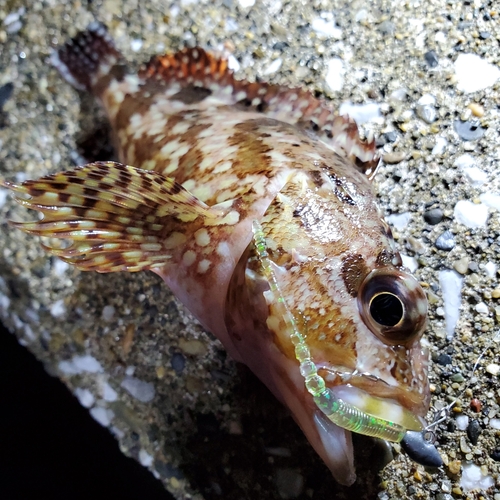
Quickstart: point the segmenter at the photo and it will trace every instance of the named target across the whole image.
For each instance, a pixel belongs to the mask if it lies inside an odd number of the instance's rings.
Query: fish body
[[[136,74],[129,72],[104,27],[95,23],[54,54],[53,63],[70,82],[97,95],[108,114],[120,163],[98,162],[19,185],[3,181],[8,188],[31,198],[18,201],[45,214],[42,221],[13,224],[30,233],[73,240],[69,247],[47,249],[81,269],[102,272],[151,270],[159,275],[206,329],[218,337],[233,358],[248,365],[289,409],[306,435],[339,482],[351,485],[355,478],[350,430],[387,438],[388,422],[401,432],[420,430],[430,402],[427,375],[428,356],[420,341],[426,318],[426,297],[417,281],[404,270],[389,229],[377,206],[370,182],[378,163],[373,140],[362,141],[353,120],[335,115],[329,104],[302,90],[235,80],[224,59],[197,48],[154,58]],[[379,430],[363,432],[365,421],[376,419]]]

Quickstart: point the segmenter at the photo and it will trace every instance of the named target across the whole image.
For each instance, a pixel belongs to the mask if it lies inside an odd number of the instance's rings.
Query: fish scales
[[[42,221],[12,224],[33,234],[73,240],[69,247],[46,249],[81,269],[102,272],[151,270],[159,275],[206,329],[217,335],[233,358],[247,364],[287,407],[339,482],[352,485],[356,477],[350,431],[401,441],[407,431],[421,431],[430,400],[427,376],[428,354],[419,342],[426,324],[426,297],[418,282],[404,270],[390,231],[377,205],[370,185],[378,164],[374,140],[362,140],[352,119],[337,115],[326,100],[317,99],[305,90],[235,80],[224,58],[197,47],[154,58],[136,74],[130,72],[104,26],[95,23],[54,54],[52,61],[70,83],[95,94],[106,109],[120,162],[97,162],[20,185],[3,181],[13,192],[31,197],[17,201],[44,214]]]

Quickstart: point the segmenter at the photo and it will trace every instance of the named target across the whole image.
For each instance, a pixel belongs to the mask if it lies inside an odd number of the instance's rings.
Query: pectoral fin
[[[43,214],[43,220],[31,222],[10,222],[11,225],[28,233],[48,237],[72,240],[72,244],[64,248],[43,245],[46,250],[83,270],[94,270],[99,272],[136,271],[163,266],[171,256],[171,250],[186,241],[186,236],[178,230],[180,223],[188,223],[200,217],[211,223],[222,215],[196,198],[173,179],[152,171],[148,171],[114,162],[96,162],[72,170],[17,184],[0,180],[0,184],[12,190],[18,195],[29,195],[28,199],[17,196],[16,201],[28,208],[36,210]]]

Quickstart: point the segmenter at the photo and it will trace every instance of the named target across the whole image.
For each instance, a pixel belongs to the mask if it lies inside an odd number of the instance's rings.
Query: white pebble
[[[75,389],[74,393],[78,400],[79,400],[80,404],[86,408],[88,408],[92,407],[95,401],[95,399],[92,393],[87,389],[83,389],[79,387]]]
[[[236,58],[232,55],[232,54],[228,56],[228,68],[233,71],[236,72],[240,69],[240,64]]]
[[[494,262],[488,261],[484,266],[484,270],[487,276],[492,279],[496,277],[497,270],[497,266]]]
[[[490,373],[490,374],[495,376],[499,374],[500,370],[500,365],[499,365],[495,363],[490,363],[485,367],[486,372]]]
[[[104,427],[108,427],[113,419],[115,415],[112,410],[100,407],[95,407],[90,410],[91,416],[100,424]]]
[[[435,105],[436,101],[436,99],[433,95],[429,94],[425,94],[421,96],[417,102],[418,104],[422,106],[429,105]]]
[[[479,466],[472,464],[465,464],[462,468],[462,476],[460,480],[460,487],[465,491],[470,491],[476,489],[486,490],[490,488],[495,485],[493,478],[488,475],[483,475]]]
[[[490,208],[500,211],[500,194],[496,193],[487,192],[482,194],[479,197],[480,201]]]
[[[439,281],[442,290],[445,314],[445,318],[447,337],[449,340],[454,336],[455,328],[459,318],[461,301],[461,291],[463,279],[455,270],[443,270],[439,272]]]
[[[255,4],[255,0],[239,0],[239,3],[242,8],[247,8],[251,7]]]
[[[414,257],[402,254],[401,255],[403,266],[406,267],[410,272],[414,273],[417,270],[419,266],[418,262]]]
[[[469,228],[473,229],[486,226],[488,218],[488,207],[484,204],[481,203],[477,204],[467,200],[461,200],[455,205],[454,212],[454,216],[457,221]]]
[[[66,272],[69,267],[69,264],[60,259],[56,258],[53,261],[53,268],[54,272],[57,276],[61,276]]]
[[[370,122],[379,123],[383,123],[384,119],[382,115],[380,105],[374,102],[368,102],[364,104],[353,104],[349,101],[341,103],[339,110],[339,115],[348,115],[355,120],[358,125]]]
[[[139,39],[134,39],[130,41],[131,50],[135,52],[136,52],[140,51],[143,45],[143,40]]]
[[[113,319],[115,313],[115,309],[113,305],[108,305],[103,308],[101,316],[104,321],[109,322]]]
[[[475,307],[476,312],[480,313],[481,314],[488,314],[489,310],[487,305],[483,302],[479,302]]]
[[[85,355],[83,356],[75,356],[70,360],[60,361],[58,365],[59,370],[65,374],[77,374],[85,372],[92,373],[102,373],[103,369],[100,363],[93,357],[89,355]]]
[[[476,165],[476,162],[473,156],[469,154],[463,154],[455,159],[453,165],[458,168],[462,168],[471,167]]]
[[[408,212],[398,214],[393,214],[386,216],[386,219],[389,224],[398,230],[403,230],[407,227],[409,223],[412,215]]]
[[[343,76],[345,73],[344,63],[342,59],[338,58],[331,58],[327,63],[327,73],[325,79],[326,83],[330,90],[336,92],[341,90],[343,86],[344,80]]]
[[[457,58],[454,65],[457,82],[457,88],[466,93],[470,93],[485,89],[494,85],[497,80],[500,79],[500,68],[492,64],[475,54],[460,54]]]
[[[455,420],[457,427],[459,430],[464,431],[466,430],[469,424],[469,417],[466,415],[458,415]]]
[[[57,301],[50,306],[50,311],[51,315],[55,318],[59,318],[63,317],[66,313],[66,307],[63,299]]]
[[[491,420],[490,418],[489,424],[493,429],[500,430],[500,418],[492,418]]]
[[[441,137],[436,137],[436,142],[432,150],[432,154],[435,155],[439,155],[443,154],[448,144],[448,142],[445,138]]]
[[[264,75],[269,75],[274,73],[279,70],[282,64],[282,58],[278,58],[271,62],[271,63],[263,72]]]
[[[7,201],[8,190],[3,188],[0,188],[0,208],[1,208],[5,205],[6,199]]]
[[[140,401],[145,403],[149,402],[153,400],[155,395],[155,389],[153,384],[148,382],[143,381],[134,377],[129,376],[122,381],[121,386],[132,396]]]
[[[102,385],[102,396],[105,401],[112,402],[116,401],[118,398],[117,392],[106,382]]]
[[[149,467],[152,465],[153,461],[153,456],[152,456],[143,449],[142,448],[139,452],[139,462],[145,467]]]
[[[322,37],[328,38],[341,39],[342,37],[342,30],[336,26],[333,18],[329,20],[324,19],[319,16],[312,21],[311,25],[312,29]]]
[[[470,184],[474,187],[479,187],[489,180],[487,174],[482,170],[475,166],[471,166],[473,167],[468,167],[463,169],[464,175]]]

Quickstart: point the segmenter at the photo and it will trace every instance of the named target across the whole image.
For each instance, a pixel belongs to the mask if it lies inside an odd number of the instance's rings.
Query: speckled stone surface
[[[0,176],[21,180],[74,166],[87,138],[103,127],[103,118],[93,100],[71,89],[48,64],[49,52],[96,18],[106,23],[127,60],[135,67],[156,53],[190,44],[227,49],[239,76],[297,86],[302,85],[331,99],[336,107],[348,100],[355,104],[375,103],[375,118],[363,127],[376,133],[386,160],[374,184],[386,214],[403,214],[394,219],[396,241],[428,291],[430,302],[429,326],[426,335],[432,355],[431,379],[434,407],[440,408],[459,396],[451,416],[436,429],[437,444],[446,464],[440,470],[425,470],[394,449],[395,458],[378,477],[374,458],[382,453],[363,439],[357,439],[361,467],[358,481],[351,490],[338,486],[288,415],[251,373],[228,359],[220,343],[202,329],[152,273],[104,275],[80,273],[45,255],[37,239],[9,229],[5,220],[29,217],[2,189],[0,199],[0,318],[26,346],[75,392],[94,417],[116,435],[124,452],[152,470],[177,499],[258,498],[368,499],[437,498],[500,498],[500,431],[491,424],[500,417],[499,342],[489,343],[500,327],[499,251],[500,219],[494,200],[486,203],[486,224],[468,228],[454,209],[460,200],[484,206],[484,195],[500,192],[500,80],[480,91],[464,94],[453,66],[459,54],[475,54],[499,68],[500,16],[494,2],[407,1],[403,2],[236,0],[197,1],[34,1],[0,0]],[[455,269],[463,279],[460,314],[453,338],[447,338],[439,271]],[[467,492],[460,484],[463,464],[478,464],[494,485],[486,492]],[[463,168],[463,154],[469,154],[480,173]],[[468,416],[469,432],[456,426],[456,415]],[[472,380],[471,370],[480,353],[489,345]],[[445,246],[434,243],[448,230]]]

